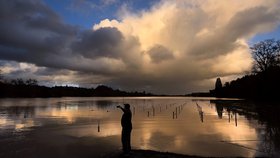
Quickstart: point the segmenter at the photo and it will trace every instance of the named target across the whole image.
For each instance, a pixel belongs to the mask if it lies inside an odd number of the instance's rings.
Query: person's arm
[[[122,107],[118,105],[117,108],[120,108],[124,113],[125,111],[126,110]]]

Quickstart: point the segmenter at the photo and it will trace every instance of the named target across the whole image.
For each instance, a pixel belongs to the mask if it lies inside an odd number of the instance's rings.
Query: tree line
[[[251,73],[242,77],[237,79],[230,82],[226,82],[223,86],[220,78],[218,78],[215,85],[215,89],[210,90],[210,95],[217,97],[225,97],[244,98],[258,100],[276,100],[280,95],[279,91],[280,89],[280,40],[268,39],[255,44],[250,48],[252,55],[254,59],[254,64]]]
[[[47,87],[47,86],[38,85],[38,81],[34,79],[28,79],[26,80],[19,78],[20,79],[4,80],[2,75],[0,75],[0,96],[1,98],[8,97],[27,97],[31,98],[38,97],[81,97],[104,96],[150,96],[153,94],[149,93],[144,92],[146,91],[140,92],[129,92],[123,91],[116,89],[103,85],[101,85],[95,88],[84,88],[80,87],[62,86]]]

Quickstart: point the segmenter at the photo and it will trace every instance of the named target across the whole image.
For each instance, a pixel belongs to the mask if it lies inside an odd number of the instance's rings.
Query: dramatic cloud
[[[156,45],[149,50],[148,51],[147,53],[149,54],[152,61],[156,63],[158,63],[165,60],[170,59],[174,58],[173,57],[173,53],[171,51],[164,47],[160,45]]]
[[[75,35],[76,29],[73,27],[65,24],[61,21],[60,17],[46,6],[40,2],[31,0],[27,1],[15,0],[13,1],[1,1],[0,4],[1,8],[0,9],[1,20],[0,31],[0,57],[3,59],[20,61],[34,63],[38,65],[51,65],[48,56],[58,56],[65,53],[66,47],[66,43]]]
[[[121,55],[119,54],[124,51],[119,48],[120,47],[122,42],[123,42],[123,37],[121,33],[115,28],[102,28],[95,31],[88,31],[84,32],[80,40],[73,44],[73,51],[75,52],[79,52],[85,57],[89,58],[104,57],[104,56],[113,58],[117,58]]]
[[[121,80],[116,82],[129,87],[141,85],[137,88],[148,87],[158,92],[175,93],[190,90],[199,90],[211,88],[210,83],[213,83],[213,79],[217,77],[223,77],[243,74],[250,70],[252,61],[251,55],[249,49],[248,40],[257,34],[273,30],[279,23],[279,1],[264,1],[260,0],[256,1],[251,0],[247,1],[222,1],[216,0],[208,1],[162,1],[148,11],[144,11],[139,14],[134,14],[130,12],[123,12],[121,21],[105,19],[98,24],[94,25],[93,29],[97,30],[104,27],[116,27],[126,36],[134,36],[139,39],[140,47],[143,52],[143,73],[136,76],[127,78],[131,83],[126,83]],[[162,50],[151,53],[159,45],[169,51]]]
[[[144,90],[159,93],[173,94],[178,93],[182,94],[194,91],[208,90],[213,87],[213,83],[216,77],[222,77],[226,79],[246,73],[251,69],[252,59],[249,49],[248,41],[257,34],[270,31],[279,25],[280,19],[280,5],[278,0],[245,0],[231,0],[227,1],[215,0],[200,0],[192,1],[188,0],[160,1],[150,9],[135,13],[126,9],[123,5],[119,13],[119,19],[105,19],[94,25],[92,30],[83,30],[65,23],[57,14],[42,2],[33,0],[14,0],[0,3],[0,57],[2,61],[1,70],[8,76],[22,76],[23,72],[46,83],[68,83],[87,86],[99,84],[107,84],[117,88],[128,90]],[[104,1],[104,5],[116,4],[115,0]],[[21,64],[33,67],[29,69],[22,68]]]
[[[5,2],[1,1],[0,12],[1,16],[0,35],[0,59],[7,60],[12,60],[20,62],[26,62],[35,64],[36,66],[40,66],[61,69],[66,69],[75,71],[90,72],[100,74],[112,75],[117,72],[123,71],[125,66],[122,60],[116,59],[119,51],[124,51],[119,49],[129,49],[126,45],[129,41],[124,42],[121,40],[122,34],[115,28],[106,28],[95,31],[89,30],[84,30],[82,31],[77,28],[67,24],[65,24],[59,16],[45,5],[38,1],[28,0],[26,1],[16,0]]]

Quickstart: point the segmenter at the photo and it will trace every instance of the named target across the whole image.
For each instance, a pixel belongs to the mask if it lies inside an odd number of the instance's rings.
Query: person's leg
[[[127,141],[128,149],[129,153],[131,150],[131,130],[129,130],[128,133]]]
[[[126,151],[126,140],[125,136],[126,138],[125,134],[125,130],[123,128],[122,130],[122,134],[121,139],[122,143],[122,147],[124,154]]]
[[[124,129],[123,132],[123,149],[125,153],[129,153],[131,149],[130,144],[130,136],[131,130],[129,129]]]

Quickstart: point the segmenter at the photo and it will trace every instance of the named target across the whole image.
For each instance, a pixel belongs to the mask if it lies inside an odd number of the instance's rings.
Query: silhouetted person
[[[122,136],[121,141],[122,139],[123,153],[128,155],[131,149],[131,144],[130,139],[131,137],[132,125],[131,121],[132,115],[129,104],[124,104],[124,108],[120,106],[117,106],[117,108],[120,108],[123,112],[122,119],[121,117],[122,132]]]

